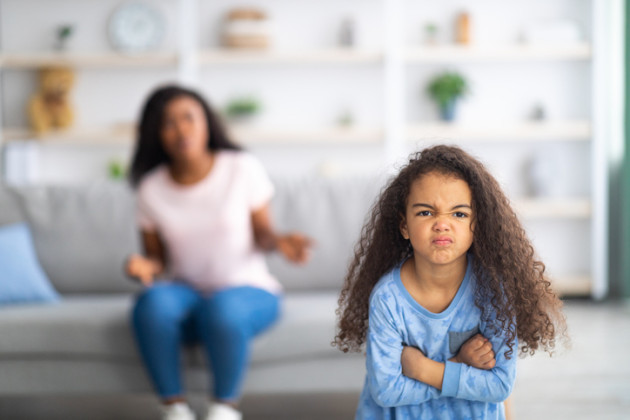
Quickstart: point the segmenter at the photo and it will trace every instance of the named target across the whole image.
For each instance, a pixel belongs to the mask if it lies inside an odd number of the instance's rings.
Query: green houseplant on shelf
[[[230,100],[225,107],[225,114],[229,121],[236,122],[244,122],[249,121],[260,112],[261,106],[259,101],[253,97],[237,97]]]
[[[457,101],[469,93],[469,86],[467,80],[460,73],[447,71],[437,75],[431,80],[427,86],[427,91],[430,96],[437,104],[440,112],[441,119],[448,122],[455,120]]]

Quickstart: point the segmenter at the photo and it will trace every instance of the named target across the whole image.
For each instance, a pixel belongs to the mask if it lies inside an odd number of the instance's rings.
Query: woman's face
[[[468,184],[464,181],[455,177],[434,172],[429,172],[413,182],[408,198],[405,217],[400,226],[401,232],[405,239],[409,239],[413,248],[416,262],[432,265],[445,265],[466,262],[466,253],[473,243],[473,220],[472,195]]]
[[[173,99],[165,105],[162,125],[160,131],[163,146],[167,154],[175,161],[186,161],[193,160],[203,154],[208,153],[207,147],[208,137],[208,123],[202,105],[195,99],[189,96],[180,96]]]

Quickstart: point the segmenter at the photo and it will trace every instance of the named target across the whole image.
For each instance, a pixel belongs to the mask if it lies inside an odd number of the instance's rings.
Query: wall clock
[[[108,33],[110,41],[115,48],[121,51],[128,52],[141,52],[157,48],[160,44],[164,36],[165,30],[165,22],[162,14],[155,8],[145,3],[135,2],[126,2],[117,7],[112,14],[109,20],[108,29]]]

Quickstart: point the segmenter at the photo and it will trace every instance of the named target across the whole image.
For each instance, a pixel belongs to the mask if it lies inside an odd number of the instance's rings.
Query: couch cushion
[[[123,275],[123,264],[131,253],[140,251],[139,231],[135,221],[135,204],[133,193],[125,184],[109,183],[99,183],[88,186],[65,187],[28,187],[0,192],[0,211],[7,207],[7,221],[26,219],[30,224],[39,260],[55,288],[62,293],[91,293],[100,292],[121,293],[137,290],[137,286]],[[268,254],[270,270],[288,290],[340,289],[355,244],[359,238],[360,229],[382,184],[382,178],[373,177],[333,179],[312,176],[312,177],[274,179],[276,194],[271,203],[272,212],[277,230],[283,232],[294,230],[304,232],[315,240],[311,262],[303,267],[288,263],[276,253]],[[22,212],[15,206],[16,200]]]
[[[0,226],[0,305],[9,304],[15,304],[27,302],[55,302],[59,300],[59,296],[50,283],[46,275],[42,269],[37,259],[29,227],[25,222]]]
[[[91,358],[127,361],[139,361],[129,322],[130,313],[134,297],[130,295],[74,296],[67,297],[59,305],[25,305],[0,308],[0,359],[80,359]],[[282,318],[273,328],[256,339],[253,350],[253,363],[269,363],[323,357],[334,357],[342,354],[330,345],[334,337],[337,294],[332,293],[292,293],[284,297]],[[197,362],[203,359],[197,352],[188,356]]]
[[[276,189],[276,194],[272,201],[272,212],[275,224],[280,233],[295,230],[305,233],[315,240],[311,261],[305,266],[298,266],[288,263],[276,253],[268,255],[270,270],[288,290],[328,289],[339,290],[342,286],[348,265],[353,256],[354,247],[359,238],[360,230],[383,183],[384,178],[357,178],[329,179],[318,177],[273,179]]]
[[[100,183],[89,186],[75,187],[31,187],[17,190],[17,198],[32,231],[39,260],[55,288],[62,293],[125,292],[136,290],[137,286],[124,276],[123,267],[126,257],[140,249],[138,229],[135,224],[135,205],[131,191],[125,184],[109,183]]]
[[[17,223],[23,221],[24,219],[17,200],[15,191],[9,188],[0,185],[0,226],[7,224]]]

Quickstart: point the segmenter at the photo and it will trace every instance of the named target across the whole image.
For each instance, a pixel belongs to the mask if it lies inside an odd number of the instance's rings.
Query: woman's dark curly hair
[[[170,101],[182,97],[190,97],[197,101],[202,107],[207,121],[208,131],[207,149],[212,150],[219,150],[223,149],[234,150],[240,150],[240,147],[233,143],[228,136],[219,117],[205,99],[195,91],[174,85],[168,85],[157,89],[148,98],[143,109],[138,129],[136,147],[133,158],[129,178],[133,187],[137,186],[144,175],[162,163],[168,163],[170,159],[163,147],[160,134],[163,125],[164,109]]]
[[[412,184],[422,176],[431,172],[453,176],[466,182],[471,190],[474,228],[473,242],[469,251],[472,255],[473,269],[479,283],[475,295],[475,303],[481,310],[483,319],[490,321],[495,332],[505,331],[509,347],[505,357],[511,357],[517,336],[521,354],[532,354],[540,348],[550,353],[555,346],[557,336],[564,333],[566,325],[561,309],[562,303],[551,289],[550,282],[544,277],[545,265],[536,259],[534,249],[507,198],[496,181],[481,163],[458,147],[438,145],[414,154],[396,177],[383,189],[362,230],[360,239],[355,247],[355,256],[349,267],[339,299],[337,314],[339,318],[338,331],[333,344],[345,352],[360,351],[366,339],[370,293],[380,278],[414,253],[411,245],[400,233],[401,218],[406,212],[406,206]]]

